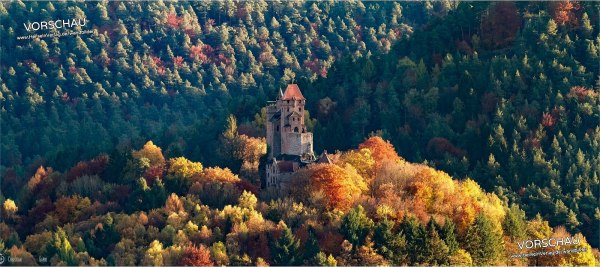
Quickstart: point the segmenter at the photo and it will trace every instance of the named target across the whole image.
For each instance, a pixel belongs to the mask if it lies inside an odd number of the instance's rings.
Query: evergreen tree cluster
[[[165,148],[170,156],[185,156],[213,165],[221,163],[212,156],[217,148],[212,142],[223,129],[227,116],[232,113],[247,124],[246,131],[260,136],[262,126],[251,123],[267,101],[275,98],[281,87],[305,77],[312,80],[326,75],[335,60],[344,56],[359,58],[371,53],[389,51],[394,42],[411,34],[414,26],[422,22],[424,16],[441,16],[453,7],[449,2],[436,4],[377,2],[249,1],[177,2],[117,2],[109,1],[68,3],[64,2],[33,2],[13,1],[0,4],[0,33],[2,37],[0,95],[2,134],[1,165],[10,167],[43,161],[62,171],[83,159],[89,159],[103,152],[108,153],[115,148],[123,151],[141,145],[150,138]],[[62,31],[95,30],[92,34],[22,40],[16,37],[31,35],[23,25],[32,22],[73,19],[87,19],[86,26],[57,30]]]
[[[411,38],[399,41],[390,52],[356,60],[344,59],[335,64],[326,78],[307,84],[304,95],[309,99],[315,99],[308,108],[316,121],[314,128],[316,149],[347,149],[361,142],[366,135],[375,134],[390,140],[402,157],[415,162],[424,162],[458,177],[471,177],[489,191],[494,191],[511,202],[520,204],[530,219],[539,213],[554,226],[565,225],[569,231],[583,232],[594,246],[599,246],[600,156],[600,39],[598,27],[598,5],[590,3],[579,3],[565,13],[573,15],[561,23],[552,3],[528,2],[482,3],[461,4],[444,18],[432,20],[425,28],[416,30]]]

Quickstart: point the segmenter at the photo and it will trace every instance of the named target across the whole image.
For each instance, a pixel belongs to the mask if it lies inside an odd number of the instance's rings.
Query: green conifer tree
[[[290,229],[286,227],[279,239],[272,243],[271,249],[273,264],[276,265],[285,265],[289,266],[301,264],[301,254],[299,249],[300,245],[300,241],[295,237]]]
[[[503,245],[502,234],[496,231],[492,223],[488,218],[481,214],[476,219],[473,225],[468,228],[465,238],[464,245],[466,249],[471,255],[475,265],[493,265],[501,254],[502,253]]]
[[[340,230],[346,240],[347,240],[352,244],[354,249],[359,247],[364,244],[365,237],[371,232],[374,226],[374,223],[366,214],[363,207],[362,208],[361,204],[347,213],[342,220],[341,226]]]

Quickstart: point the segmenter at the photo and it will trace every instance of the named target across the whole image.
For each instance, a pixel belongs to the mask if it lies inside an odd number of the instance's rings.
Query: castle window
[[[280,128],[279,124],[276,128],[276,131],[279,132]]]
[[[294,129],[294,133],[295,131],[296,133],[299,131],[298,127],[295,127]]]

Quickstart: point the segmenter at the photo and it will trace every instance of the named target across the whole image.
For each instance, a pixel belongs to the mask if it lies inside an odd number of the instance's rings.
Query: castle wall
[[[272,144],[274,143],[274,132],[273,134],[274,128],[272,123],[267,121],[266,126],[266,139],[269,150],[269,157],[273,157],[274,156]]]
[[[313,137],[312,133],[296,133],[292,132],[286,134],[287,143],[285,154],[294,155],[301,155],[305,153],[309,153],[312,152]]]
[[[267,133],[266,140],[270,150],[269,155],[271,157],[281,154],[281,139],[280,132],[277,132],[277,127],[280,123],[279,119],[271,122],[270,119],[276,114],[279,109],[276,105],[267,106],[267,112],[266,133]]]
[[[265,182],[266,187],[271,189],[270,193],[279,194],[281,190],[286,189],[291,182],[291,179],[294,174],[300,167],[298,163],[296,162],[293,163],[293,172],[282,172],[279,170],[278,163],[276,160],[269,162],[266,166],[266,184]]]
[[[301,155],[307,153],[313,154],[313,134],[309,132],[307,133],[302,133],[301,136]]]
[[[270,162],[272,163],[268,163],[266,167],[266,186],[269,187],[276,186],[278,182],[277,179],[277,177],[279,174],[278,168],[276,163],[274,162]]]
[[[280,155],[282,150],[281,145],[281,137],[280,132],[275,131],[274,133],[272,145],[272,155],[275,156]],[[277,127],[275,124],[274,127]]]
[[[301,149],[301,138],[300,133],[287,133],[287,149],[286,154],[295,155],[300,155]]]

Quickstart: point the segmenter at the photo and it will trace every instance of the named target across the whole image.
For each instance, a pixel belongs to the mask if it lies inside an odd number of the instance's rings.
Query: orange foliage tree
[[[36,171],[36,172],[30,179],[27,184],[27,189],[28,187],[29,191],[33,191],[40,183],[44,178],[48,176],[49,172],[42,166],[40,166]]]
[[[355,168],[348,164],[344,166],[340,166],[332,164],[316,164],[309,167],[308,173],[309,177],[309,191],[313,196],[321,194],[324,198],[325,204],[328,208],[336,208],[345,211],[351,208],[360,195],[367,190],[367,185],[361,176],[357,172]]]
[[[212,266],[215,264],[210,257],[210,250],[203,245],[198,246],[193,245],[189,245],[185,250],[179,262],[179,265],[186,266]]]
[[[54,212],[55,217],[62,223],[71,222],[76,220],[85,213],[87,209],[91,206],[91,202],[89,198],[83,198],[80,196],[76,195],[69,197],[61,197],[55,201],[55,206],[56,208]]]
[[[396,153],[394,146],[390,142],[385,140],[378,136],[373,136],[363,142],[359,145],[359,149],[369,149],[373,158],[375,159],[375,165],[376,169],[380,168],[384,161],[391,161],[395,162],[403,159]]]
[[[185,211],[183,205],[183,203],[177,194],[173,193],[167,198],[167,200],[165,204],[165,211],[169,214],[173,213],[177,213]]]
[[[247,136],[242,134],[238,136],[240,143],[241,148],[235,152],[240,153],[234,156],[238,157],[244,161],[251,162],[258,162],[261,157],[266,154],[267,150],[267,146],[265,138],[256,138]]]
[[[578,18],[576,13],[580,8],[579,3],[575,1],[571,1],[567,0],[568,1],[551,2],[553,3],[549,4],[550,14],[552,15],[552,19],[559,25],[568,25],[573,27],[578,25]]]
[[[597,98],[599,94],[592,89],[591,89],[580,86],[573,86],[567,95],[568,98],[572,98],[575,99],[580,102],[586,101],[590,101]]]

